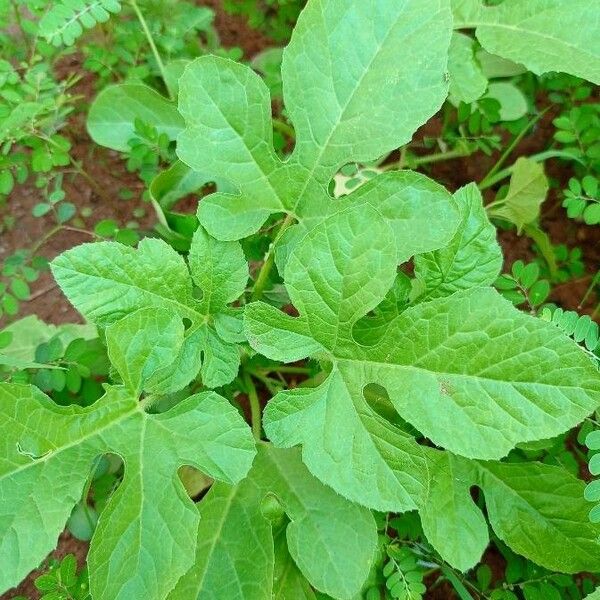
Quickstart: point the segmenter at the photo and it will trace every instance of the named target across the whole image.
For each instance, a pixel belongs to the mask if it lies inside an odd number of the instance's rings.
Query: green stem
[[[280,119],[275,118],[272,120],[274,129],[285,135],[293,140],[295,137],[295,131],[291,126]]]
[[[500,169],[517,146],[525,136],[542,117],[546,113],[548,109],[546,109],[530,120],[520,132],[516,135],[512,141],[489,172],[485,176],[479,186],[484,185],[486,181],[494,176]]]
[[[270,273],[274,264],[274,249],[276,244],[282,236],[285,231],[293,222],[294,218],[292,215],[288,214],[282,223],[266,255],[262,266],[256,279],[251,297],[253,301],[259,300],[261,298],[268,281]]]
[[[243,379],[249,401],[251,413],[251,422],[252,432],[256,440],[260,442],[262,429],[260,402],[251,376],[246,370],[243,374]]]
[[[264,369],[265,372],[274,372],[292,374],[309,374],[311,370],[308,368],[302,367],[282,366],[272,367],[273,368]]]
[[[420,166],[452,159],[465,157],[471,155],[471,151],[463,147],[448,151],[419,157],[412,157],[408,160],[405,156],[401,157],[407,165],[414,169],[418,168]],[[385,171],[390,170],[394,170],[398,168],[399,163],[392,163],[381,168]]]
[[[600,269],[593,277],[591,282],[580,302],[578,305],[578,308],[581,309],[585,303],[592,292],[596,284],[600,282]],[[598,308],[598,307],[595,308],[594,315]]]
[[[156,61],[162,78],[170,99],[174,99],[168,84],[167,80],[165,67],[157,48],[152,35],[145,19],[137,3],[137,0],[129,0],[141,25]]]
[[[484,190],[493,186],[497,183],[510,176],[514,170],[515,166],[514,164],[500,171],[490,178],[487,178],[479,184],[479,189]],[[563,151],[557,150],[550,150],[527,157],[527,158],[536,162],[542,162],[551,158],[564,158],[574,160],[574,158]]]
[[[57,233],[62,230],[62,225],[58,225],[51,229],[43,236],[38,241],[29,251],[30,256],[34,257],[42,246],[50,240]]]
[[[11,2],[15,16],[15,19],[18,27],[26,49],[27,49],[28,54],[31,49],[28,36],[25,31],[22,20],[20,10],[15,0],[11,0]]]

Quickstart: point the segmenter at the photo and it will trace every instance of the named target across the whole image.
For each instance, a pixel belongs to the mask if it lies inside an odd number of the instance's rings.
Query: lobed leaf
[[[166,413],[155,415],[145,413],[136,399],[120,387],[109,388],[106,395],[91,407],[59,407],[34,386],[0,383],[0,426],[4,449],[0,461],[0,554],[4,557],[0,580],[0,591],[15,585],[53,549],[74,505],[78,503],[95,459],[108,452],[117,453],[125,463],[125,477],[100,517],[88,558],[92,594],[119,600],[135,597],[163,598],[192,564],[198,515],[176,474],[181,465],[191,465],[215,478],[232,483],[239,481],[247,473],[255,453],[254,444],[248,428],[239,414],[225,399],[212,392],[191,396]]]
[[[332,202],[326,188],[337,170],[349,160],[372,160],[408,141],[417,127],[438,110],[447,92],[445,78],[446,56],[451,30],[451,20],[447,0],[433,0],[426,6],[416,0],[393,3],[382,0],[371,0],[365,3],[323,2],[314,0],[303,11],[289,45],[284,52],[283,71],[285,103],[296,132],[296,146],[291,158],[285,164],[276,156],[272,144],[271,110],[268,90],[260,78],[247,67],[216,57],[201,57],[187,67],[180,81],[179,106],[187,127],[178,140],[178,154],[191,168],[208,172],[236,187],[237,193],[219,192],[204,198],[197,215],[207,231],[219,239],[239,239],[257,231],[271,213],[284,213],[306,225],[306,221],[322,217],[323,209]],[[302,236],[297,232],[287,236],[288,245]],[[397,194],[401,197],[403,181],[398,180]],[[441,190],[439,205],[449,199]],[[452,232],[455,221],[450,220],[446,228]],[[443,212],[452,218],[451,207]]]
[[[398,315],[371,346],[358,345],[353,336],[353,324],[382,301],[395,278],[396,266],[392,229],[373,209],[360,207],[339,213],[312,229],[295,249],[286,267],[285,280],[290,298],[300,314],[292,331],[320,345],[319,355],[333,364],[328,379],[316,389],[283,391],[268,404],[265,414],[265,430],[276,445],[304,445],[304,459],[310,470],[341,493],[378,509],[408,509],[415,489],[399,494],[393,468],[400,460],[385,458],[370,427],[383,427],[363,399],[363,387],[373,382],[385,387],[397,413],[435,443],[466,457],[490,459],[503,457],[519,442],[551,437],[577,424],[598,405],[600,398],[597,372],[581,351],[548,324],[517,311],[494,290],[476,287],[412,307]],[[259,303],[246,307],[246,328],[249,341],[257,351],[277,359],[289,358],[285,335],[278,340],[261,332],[255,311],[266,311]],[[385,454],[412,456],[397,442],[385,445]],[[276,326],[282,330],[289,329],[290,317],[282,316]],[[401,472],[402,481],[411,478]],[[276,322],[271,310],[271,324]],[[303,349],[312,350],[310,342]]]
[[[241,340],[241,314],[227,305],[243,293],[248,277],[248,266],[238,243],[215,241],[200,227],[194,234],[189,257],[189,269],[182,257],[163,241],[147,238],[141,241],[137,250],[114,242],[105,242],[81,245],[62,254],[51,263],[54,276],[71,303],[87,318],[97,324],[106,326],[142,309],[151,309],[147,314],[152,321],[152,311],[163,310],[163,326],[177,315],[179,324],[171,324],[181,332],[184,320],[189,324],[182,337],[172,340],[171,351],[176,358],[169,376],[165,378],[157,389],[173,391],[187,385],[200,371],[204,384],[210,387],[218,387],[230,382],[236,375],[239,365],[239,352],[235,343]],[[143,334],[149,350],[160,336],[160,327],[153,325],[154,336],[149,331]],[[193,282],[202,290],[202,298],[198,300],[194,297]],[[129,328],[129,340],[135,334],[135,329]],[[114,353],[122,340],[113,344]],[[239,324],[239,333],[235,332],[235,323]],[[157,373],[154,378],[155,385],[160,377]]]
[[[373,559],[377,542],[375,522],[370,512],[351,503],[336,494],[313,477],[302,463],[298,451],[277,449],[269,445],[260,445],[255,463],[247,478],[236,486],[216,483],[200,506],[201,521],[198,530],[198,542],[195,566],[178,584],[168,600],[212,599],[235,600],[270,600],[274,597],[295,599],[303,596],[289,596],[295,587],[308,598],[304,576],[316,588],[337,599],[352,599],[359,593]],[[282,574],[277,559],[286,561],[288,571]]]
[[[501,249],[496,240],[496,230],[487,217],[480,191],[475,184],[469,184],[455,193],[454,197],[461,213],[461,222],[455,235],[448,245],[436,251],[417,255],[414,262],[417,287],[424,289],[419,296],[419,300],[448,296],[456,291],[490,285],[494,282],[500,273],[503,260]]]

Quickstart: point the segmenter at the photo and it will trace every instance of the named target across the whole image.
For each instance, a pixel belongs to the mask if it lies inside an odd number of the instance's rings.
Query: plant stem
[[[97,183],[83,168],[81,165],[70,156],[69,155],[70,162],[73,167],[77,173],[81,176],[87,181],[102,200],[107,203],[110,204],[112,200]]]
[[[600,269],[592,278],[592,280],[583,297],[578,305],[578,309],[581,309],[585,303],[592,292],[596,284],[600,282]],[[598,308],[598,307],[595,308],[594,315]]]
[[[28,52],[31,50],[30,46],[29,39],[24,29],[21,15],[20,10],[15,0],[11,0],[11,2],[15,16],[15,19],[25,46]]]
[[[275,246],[285,231],[293,222],[294,217],[288,213],[277,232],[273,241],[270,246],[255,282],[251,298],[255,301],[261,298],[268,281],[268,279],[274,263],[274,250]]]
[[[272,368],[264,369],[265,372],[272,372],[292,374],[306,374],[310,373],[310,369],[304,367],[282,366],[278,366]]]
[[[478,186],[480,190],[484,190],[493,186],[497,183],[510,176],[514,170],[515,165],[514,164],[500,171],[490,178],[486,177]],[[549,150],[533,155],[527,157],[527,158],[536,162],[542,162],[551,158],[567,158],[573,160],[577,160],[563,151],[557,150]]]
[[[249,372],[245,371],[243,374],[243,379],[249,401],[251,413],[251,422],[252,432],[256,440],[260,442],[261,436],[262,428],[260,403],[258,397],[255,385]]]
[[[546,113],[548,109],[546,109],[530,120],[516,136],[502,154],[490,171],[485,175],[480,184],[480,188],[486,181],[494,176],[500,169],[517,146],[525,136],[542,117]]]
[[[46,243],[57,233],[62,229],[62,225],[58,225],[47,231],[45,235],[41,237],[38,241],[29,251],[30,256],[34,257],[42,246]]]
[[[151,49],[157,64],[166,89],[170,99],[173,100],[173,97],[167,81],[165,67],[157,48],[152,35],[145,19],[137,3],[137,0],[129,0],[141,25]]]
[[[274,117],[272,121],[274,129],[292,139],[295,139],[295,132],[293,128],[282,120]]]
[[[400,158],[410,167],[414,169],[426,164],[429,164],[468,156],[472,154],[472,152],[464,148],[456,148],[452,150],[420,157],[411,157],[410,159],[406,159],[406,154]],[[395,162],[381,167],[384,171],[397,169],[400,164]]]

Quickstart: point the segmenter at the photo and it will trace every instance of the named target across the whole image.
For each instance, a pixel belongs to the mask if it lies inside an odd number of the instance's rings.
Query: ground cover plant
[[[86,127],[94,143],[120,155],[142,183],[142,197],[158,223],[149,232],[106,218],[90,226],[63,189],[64,176],[90,177],[61,132],[75,100],[65,96],[53,114],[48,91],[64,85],[29,52],[20,72],[7,63],[3,102],[5,195],[40,171],[38,219],[52,214],[57,222],[38,244],[9,261],[3,297],[28,302],[29,286],[47,266],[33,262],[43,242],[70,229],[91,238],[51,259],[51,275],[85,323],[51,325],[29,315],[0,330],[0,592],[9,592],[46,559],[63,531],[90,543],[85,568],[70,556],[48,562],[34,583],[45,600],[87,598],[344,600],[433,597],[471,599],[593,598],[600,574],[599,450],[600,348],[595,307],[583,315],[547,301],[556,288],[578,279],[585,286],[580,305],[595,296],[600,277],[583,263],[581,249],[556,246],[543,226],[541,207],[552,188],[557,192],[556,210],[597,237],[599,106],[593,86],[600,82],[600,8],[589,0],[386,0],[277,3],[263,10],[275,40],[283,38],[304,3],[286,49],[269,48],[248,63],[235,51],[220,48],[209,9],[185,2],[169,13],[157,2],[64,0],[48,8],[13,3],[24,41],[32,28],[50,58],[97,31],[133,44],[118,58],[103,38],[82,43],[82,54],[99,90],[86,113]],[[449,192],[426,168],[461,157],[467,166],[484,155],[493,157],[484,175]],[[513,151],[553,108],[553,145],[514,159]],[[524,259],[505,261],[497,231],[529,239],[533,249]],[[35,108],[18,105],[38,69],[44,73]],[[568,172],[561,181],[546,176],[545,163],[556,159]],[[435,136],[414,134],[436,114],[442,115]],[[553,104],[538,111],[535,99],[541,91]],[[262,7],[242,2],[239,11],[258,15]],[[177,208],[193,196],[194,211]]]

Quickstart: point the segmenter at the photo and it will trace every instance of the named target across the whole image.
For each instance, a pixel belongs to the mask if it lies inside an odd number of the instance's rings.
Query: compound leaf
[[[198,542],[195,566],[177,585],[169,600],[209,599],[214,600],[270,600],[282,585],[280,572],[275,563],[275,553],[288,552],[293,561],[290,565],[297,585],[301,585],[300,572],[316,588],[338,599],[351,599],[358,593],[367,576],[376,548],[376,526],[370,512],[349,502],[322,484],[310,474],[300,459],[299,451],[278,449],[268,445],[261,445],[249,476],[236,486],[218,483],[214,485],[200,506],[201,519],[198,531]],[[289,519],[289,524],[282,523],[285,534],[280,530],[282,518]],[[278,546],[283,542],[284,549],[274,548],[274,536]],[[285,595],[276,597],[293,598]]]
[[[109,388],[105,396],[89,408],[58,406],[36,388],[28,385],[0,384],[0,426],[4,449],[0,462],[0,552],[3,557],[3,568],[0,574],[0,591],[15,585],[53,549],[74,505],[78,504],[95,458],[109,452],[118,453],[125,463],[125,478],[101,515],[88,556],[92,594],[122,600],[143,596],[158,600],[163,598],[192,564],[199,516],[177,476],[177,470],[183,465],[190,465],[215,478],[235,484],[247,473],[255,453],[254,442],[247,426],[235,408],[214,392],[207,392],[190,397],[166,413],[155,415],[145,413],[136,398],[120,387]]]

